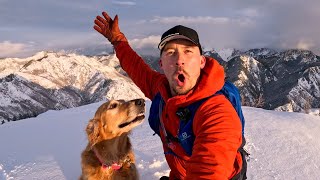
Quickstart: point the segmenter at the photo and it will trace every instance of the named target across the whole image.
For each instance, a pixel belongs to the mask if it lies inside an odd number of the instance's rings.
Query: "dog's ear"
[[[98,123],[98,121],[94,119],[91,119],[88,124],[86,128],[86,129],[87,134],[89,134],[93,133],[95,128],[97,127]]]
[[[91,147],[96,144],[100,136],[99,129],[99,124],[100,120],[98,119],[91,119],[88,124],[86,128],[86,132],[88,137],[89,144],[91,144]]]

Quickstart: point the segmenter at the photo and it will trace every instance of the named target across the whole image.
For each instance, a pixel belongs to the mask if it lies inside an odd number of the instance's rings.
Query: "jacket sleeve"
[[[234,164],[237,155],[237,151],[241,144],[242,136],[241,123],[238,116],[231,103],[222,95],[218,95],[211,98],[204,103],[196,112],[193,124],[195,138],[192,155],[186,165],[186,179],[211,180],[223,180],[230,179],[235,172]]]
[[[115,47],[116,53],[116,55],[120,62],[121,67],[126,71],[129,76],[133,81],[149,99],[152,99],[154,96],[158,91],[158,85],[162,83],[163,77],[164,76],[150,68],[138,54],[129,46],[128,42],[122,42]]]

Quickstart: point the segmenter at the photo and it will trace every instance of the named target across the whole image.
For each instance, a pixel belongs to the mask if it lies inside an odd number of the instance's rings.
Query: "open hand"
[[[121,41],[127,41],[127,40],[122,32],[121,34],[118,23],[118,15],[115,16],[114,20],[111,19],[109,15],[105,12],[102,12],[103,17],[99,16],[98,15],[94,21],[95,25],[94,24],[94,29],[105,37],[114,45]]]

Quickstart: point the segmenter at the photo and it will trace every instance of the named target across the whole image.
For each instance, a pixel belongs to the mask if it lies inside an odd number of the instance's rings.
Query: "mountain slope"
[[[79,106],[99,101],[106,98],[124,99],[128,93],[133,97],[143,97],[142,93],[132,82],[119,67],[119,64],[114,55],[108,56],[102,56],[90,57],[71,54],[63,54],[48,52],[40,52],[34,56],[24,59],[8,58],[1,61],[0,70],[0,121],[6,121],[22,119],[28,117],[32,117],[51,109],[62,109]],[[114,94],[115,88],[121,90],[120,93]]]
[[[227,77],[238,86],[242,96],[244,105],[284,111],[307,112],[312,108],[320,108],[320,93],[319,89],[320,81],[320,57],[310,51],[302,50],[288,50],[280,52],[270,49],[262,48],[260,49],[253,49],[244,52],[238,51],[233,52],[228,62],[222,63],[226,70]]]

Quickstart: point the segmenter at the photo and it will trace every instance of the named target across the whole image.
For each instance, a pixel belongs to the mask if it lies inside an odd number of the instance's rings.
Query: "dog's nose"
[[[135,101],[135,105],[140,106],[144,106],[144,104],[145,100],[143,99],[136,99]]]

